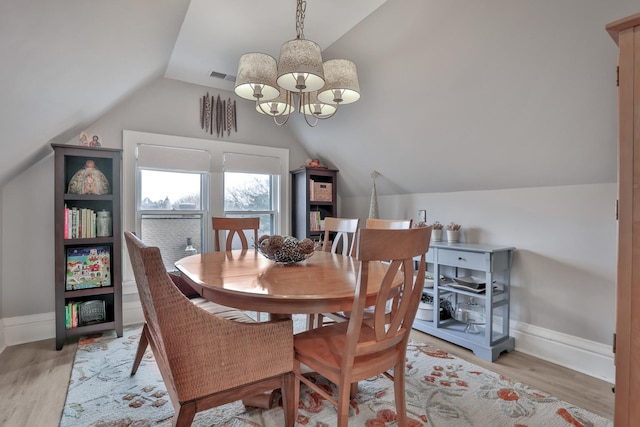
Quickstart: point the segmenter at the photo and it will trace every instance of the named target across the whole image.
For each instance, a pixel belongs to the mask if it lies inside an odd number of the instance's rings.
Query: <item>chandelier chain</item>
[[[296,19],[296,27],[297,39],[304,40],[304,22],[306,7],[306,1],[301,0],[297,0]]]

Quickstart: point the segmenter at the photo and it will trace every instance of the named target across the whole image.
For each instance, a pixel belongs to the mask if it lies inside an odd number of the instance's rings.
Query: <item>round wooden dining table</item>
[[[187,282],[205,298],[220,304],[244,310],[250,310],[270,313],[273,318],[282,317],[289,317],[293,314],[337,312],[352,309],[360,262],[356,258],[321,251],[317,251],[309,258],[297,264],[279,264],[266,258],[254,249],[221,252],[212,252],[188,256],[177,261],[175,265]],[[371,262],[369,266],[369,287],[367,291],[367,305],[374,305],[379,286],[387,269],[385,263]]]

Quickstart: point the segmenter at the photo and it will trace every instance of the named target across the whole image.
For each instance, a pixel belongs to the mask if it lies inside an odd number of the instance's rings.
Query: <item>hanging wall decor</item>
[[[205,132],[212,135],[215,133],[217,137],[221,138],[225,136],[230,136],[232,130],[237,132],[237,124],[236,101],[229,98],[225,100],[221,99],[220,95],[215,96],[208,93],[199,99],[200,108],[200,126]]]

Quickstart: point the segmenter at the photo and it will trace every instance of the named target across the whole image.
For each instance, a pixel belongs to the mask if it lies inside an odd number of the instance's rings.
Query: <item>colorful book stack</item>
[[[310,214],[310,231],[323,231],[321,216],[320,212],[318,211],[311,211]]]
[[[96,237],[96,213],[91,209],[73,207],[69,208],[65,205],[65,218],[64,237],[65,239],[86,238],[92,238]]]

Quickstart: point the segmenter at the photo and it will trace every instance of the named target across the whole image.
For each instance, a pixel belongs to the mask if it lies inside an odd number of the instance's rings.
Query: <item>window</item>
[[[224,172],[224,215],[228,217],[253,217],[258,216],[260,220],[259,236],[266,234],[274,234],[277,212],[275,208],[276,202],[275,196],[279,187],[279,177],[274,175],[234,172]],[[236,237],[233,243],[233,249],[240,248],[240,240]],[[252,235],[246,235],[250,246],[254,244]]]
[[[202,207],[207,205],[205,198],[208,192],[202,190],[206,187],[207,175],[202,173],[151,170],[139,168],[139,198],[137,211],[139,216],[140,230],[140,236],[146,244],[160,247],[166,269],[170,271],[175,269],[174,263],[181,258],[193,254],[193,250],[186,250],[189,241],[198,253],[202,251],[204,238],[206,212]]]

